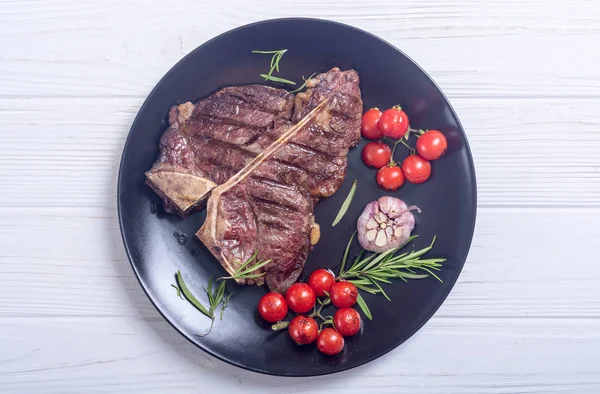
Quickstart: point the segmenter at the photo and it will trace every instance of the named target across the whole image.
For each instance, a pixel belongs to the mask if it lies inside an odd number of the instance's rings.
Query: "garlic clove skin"
[[[385,196],[368,204],[359,218],[357,223],[358,237],[359,242],[363,248],[369,251],[380,253],[390,249],[399,247],[405,243],[414,228],[415,222],[414,215],[410,212],[414,207],[409,208],[402,200],[394,197]]]
[[[408,210],[407,205],[403,201],[399,199],[394,197],[385,196],[378,199],[379,207],[382,213],[391,219],[397,218],[402,214]]]

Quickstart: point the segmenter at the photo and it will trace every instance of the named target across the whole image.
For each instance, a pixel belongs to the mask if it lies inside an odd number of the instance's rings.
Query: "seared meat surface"
[[[267,284],[272,291],[284,292],[300,275],[306,258],[318,236],[318,226],[314,222],[314,206],[317,201],[336,192],[345,178],[348,150],[356,145],[360,137],[362,106],[358,74],[352,70],[343,72],[335,68],[310,80],[306,91],[294,97],[285,91],[256,85],[226,88],[196,104],[187,103],[171,111],[170,126],[161,139],[161,153],[153,168],[146,173],[148,182],[165,201],[165,209],[184,216],[197,207],[210,195],[207,204],[207,219],[197,235],[230,274],[257,251],[258,259],[271,260],[263,269],[266,275],[248,283]]]

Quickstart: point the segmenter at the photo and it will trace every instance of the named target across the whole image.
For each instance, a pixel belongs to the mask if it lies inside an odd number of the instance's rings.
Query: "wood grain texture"
[[[381,1],[376,4],[355,0],[281,0],[274,6],[258,0],[177,0],[170,2],[131,0],[92,2],[15,0],[0,2],[0,336],[0,393],[205,393],[311,393],[318,387],[322,393],[528,393],[599,393],[600,382],[600,266],[596,263],[600,250],[600,116],[600,3],[594,0]],[[267,377],[232,367],[194,348],[164,321],[142,292],[125,257],[116,216],[116,173],[126,134],[147,93],[173,64],[206,40],[229,29],[258,20],[286,16],[314,16],[348,23],[375,33],[405,51],[432,75],[449,97],[466,130],[476,163],[479,209],[475,236],[466,266],[454,290],[433,319],[403,346],[366,366],[332,376],[304,379]]]
[[[600,52],[593,49],[600,47],[600,12],[593,0],[573,1],[551,0],[439,1],[381,1],[375,7],[361,0],[305,1],[282,0],[274,7],[266,7],[262,0],[223,1],[219,0],[174,0],[166,8],[162,2],[107,0],[99,8],[95,2],[49,1],[13,1],[0,3],[0,15],[5,15],[0,33],[2,97],[105,97],[126,96],[144,97],[161,77],[176,61],[208,39],[239,25],[270,18],[290,16],[312,16],[348,23],[372,32],[398,46],[428,71],[450,97],[600,97],[600,81],[596,66],[600,61]]]
[[[287,392],[301,394],[315,393],[340,394],[351,392],[380,393],[516,393],[563,393],[596,394],[600,388],[600,378],[597,373],[598,347],[589,345],[600,342],[600,332],[595,320],[551,319],[432,319],[419,333],[393,352],[359,368],[329,376],[313,378],[288,378],[265,376],[232,367],[198,350],[180,336],[161,318],[140,320],[117,318],[93,319],[47,318],[42,332],[38,319],[4,319],[3,334],[12,340],[0,342],[0,385],[5,392],[16,393],[40,392],[61,394],[121,392],[148,393],[201,393],[217,391],[224,394],[244,392],[259,393]]]

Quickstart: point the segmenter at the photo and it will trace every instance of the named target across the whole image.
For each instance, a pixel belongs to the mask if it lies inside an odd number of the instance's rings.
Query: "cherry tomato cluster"
[[[373,108],[364,113],[362,119],[361,133],[364,138],[380,141],[369,142],[364,147],[362,153],[362,160],[367,166],[378,169],[376,179],[379,186],[387,191],[394,191],[401,187],[407,179],[410,183],[419,184],[425,182],[431,175],[431,161],[441,158],[447,150],[447,140],[443,133],[437,130],[415,130],[410,128],[408,116],[398,105],[383,112],[377,108]],[[397,165],[393,158],[396,146],[399,142],[411,149],[411,154],[403,160],[401,166]],[[416,150],[411,148],[402,139],[408,139],[411,133],[417,134]],[[393,150],[384,142],[386,138],[395,142]]]
[[[278,293],[270,292],[261,298],[258,305],[258,310],[263,319],[274,324],[274,328],[287,326],[288,332],[293,341],[299,345],[305,345],[315,342],[318,350],[327,355],[334,355],[340,353],[344,346],[344,338],[359,333],[361,326],[361,318],[359,314],[352,306],[356,303],[358,296],[358,291],[355,285],[346,281],[337,281],[333,273],[325,269],[317,269],[310,276],[307,283],[295,283],[287,290],[285,297]],[[323,307],[330,303],[339,308],[332,317],[325,317],[321,314]],[[288,314],[288,308],[297,314],[288,325],[281,323]],[[316,318],[322,319],[322,324],[318,324]],[[319,308],[315,307],[318,300]],[[322,327],[330,324],[332,327]]]

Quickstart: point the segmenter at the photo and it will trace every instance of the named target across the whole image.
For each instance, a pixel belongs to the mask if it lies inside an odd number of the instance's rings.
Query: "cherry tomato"
[[[391,148],[384,143],[380,142],[368,142],[364,147],[362,151],[362,159],[365,164],[370,167],[377,168],[377,169],[382,167],[389,163],[391,155]]]
[[[286,317],[288,310],[288,306],[284,298],[280,293],[270,292],[263,296],[260,300],[258,304],[258,310],[261,316],[267,321],[273,323],[280,321]]]
[[[323,269],[317,269],[310,275],[307,282],[309,286],[313,289],[317,297],[322,297],[326,295],[325,292],[329,293],[331,288],[335,281],[335,277],[329,270]]]
[[[295,283],[287,290],[285,298],[290,309],[297,313],[305,313],[311,310],[315,304],[316,298],[315,293],[312,288],[308,285],[304,283]]]
[[[394,107],[387,110],[383,112],[380,119],[378,124],[384,136],[386,136],[394,139],[398,139],[404,136],[408,130],[409,124],[409,120],[407,114],[399,108]]]
[[[353,283],[345,281],[340,281],[333,284],[330,292],[331,301],[336,307],[341,308],[349,308],[355,304],[358,296],[358,291],[356,287]]]
[[[379,186],[384,189],[390,191],[395,191],[403,185],[405,179],[402,171],[400,167],[395,165],[393,166],[385,166],[378,170],[376,178]]]
[[[344,338],[339,332],[332,328],[324,328],[319,334],[317,340],[317,347],[319,351],[327,355],[333,355],[337,354],[341,352],[344,346]]]
[[[318,333],[318,324],[313,318],[300,315],[295,317],[290,323],[288,327],[288,332],[290,336],[297,344],[302,345],[309,344],[313,342],[317,339]]]
[[[364,113],[362,117],[361,133],[364,138],[371,139],[380,139],[383,135],[378,125],[379,120],[383,113],[377,108],[372,108]]]
[[[402,164],[402,168],[405,178],[410,182],[415,184],[419,184],[424,182],[430,177],[431,173],[431,165],[429,161],[425,159],[418,155],[411,155],[404,160]]]
[[[442,157],[445,153],[447,149],[447,140],[445,136],[440,131],[436,130],[428,130],[418,138],[416,144],[416,148],[420,156],[428,160],[436,160]]]
[[[361,319],[359,313],[355,309],[351,308],[343,308],[336,311],[333,320],[335,327],[341,335],[345,336],[345,337],[354,335],[360,331],[361,323]]]

